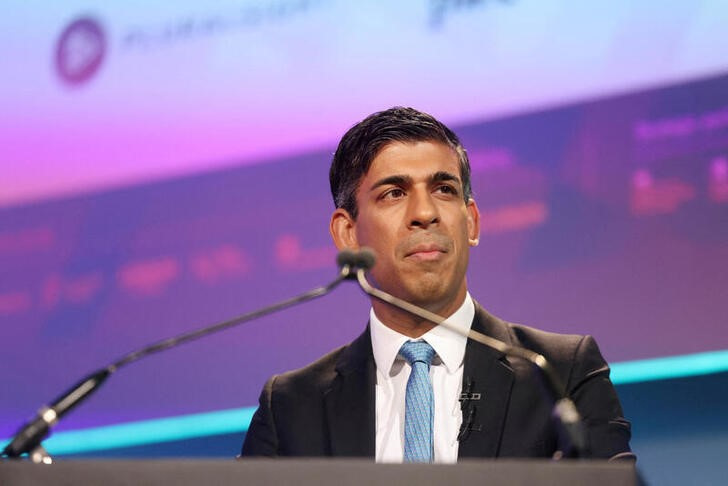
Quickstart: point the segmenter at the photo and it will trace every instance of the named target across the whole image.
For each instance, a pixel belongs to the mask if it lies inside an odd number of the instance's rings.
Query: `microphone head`
[[[376,262],[376,256],[373,250],[366,247],[362,247],[358,253],[358,262],[357,266],[365,271],[373,268]]]
[[[348,266],[353,267],[355,264],[357,257],[355,252],[351,250],[346,249],[341,251],[337,254],[336,261],[337,265],[340,267]]]
[[[376,259],[374,252],[370,249],[363,247],[359,251],[343,250],[337,255],[337,263],[339,267],[343,267],[347,265],[353,269],[361,269],[366,271],[370,269],[374,266]]]

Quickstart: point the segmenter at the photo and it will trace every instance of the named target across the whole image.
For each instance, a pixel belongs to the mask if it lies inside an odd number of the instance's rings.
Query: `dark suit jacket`
[[[354,456],[375,457],[375,390],[376,372],[368,326],[364,333],[350,344],[333,351],[305,368],[272,377],[265,385],[260,397],[260,404],[251,422],[242,449],[242,456]],[[464,362],[464,391],[468,381],[472,382],[472,392],[481,393],[481,400],[470,402],[476,408],[472,423],[478,430],[472,430],[459,444],[459,457],[550,457],[557,448],[557,433],[551,418],[552,400],[531,365],[519,359],[510,358],[477,342],[468,339]],[[488,313],[477,304],[472,328],[510,344],[527,348],[544,355],[556,369],[583,418],[591,457],[634,457],[629,453],[630,425],[623,417],[620,403],[609,377],[609,370],[594,340],[590,336],[559,335],[505,322]]]

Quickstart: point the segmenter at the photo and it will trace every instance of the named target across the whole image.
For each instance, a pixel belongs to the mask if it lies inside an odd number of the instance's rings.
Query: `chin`
[[[435,282],[421,282],[416,289],[411,290],[409,300],[410,302],[433,312],[442,308],[449,304],[448,300],[454,298],[443,285],[442,279]]]

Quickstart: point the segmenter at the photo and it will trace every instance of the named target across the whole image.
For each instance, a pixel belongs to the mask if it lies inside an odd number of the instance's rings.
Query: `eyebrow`
[[[382,186],[389,185],[395,185],[404,186],[411,185],[413,181],[410,176],[400,175],[393,175],[381,179],[377,181],[370,187],[370,192]]]
[[[451,173],[444,171],[438,171],[430,178],[430,182],[455,182],[460,184],[461,182],[459,177]]]
[[[413,183],[412,177],[405,175],[393,175],[381,179],[372,184],[369,190],[372,191],[379,187],[389,185],[408,186]],[[449,172],[443,171],[439,171],[428,177],[428,183],[430,184],[440,182],[454,182],[460,185],[461,183],[459,177]]]

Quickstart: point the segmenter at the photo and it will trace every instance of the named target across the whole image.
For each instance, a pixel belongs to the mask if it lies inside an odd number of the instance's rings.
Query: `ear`
[[[468,232],[468,241],[471,246],[476,246],[479,244],[480,230],[480,215],[479,210],[475,202],[471,197],[466,204]]]
[[[346,210],[342,208],[338,208],[332,213],[330,224],[330,233],[336,246],[339,251],[346,249],[353,250],[359,250],[358,240],[356,234],[356,222]]]

